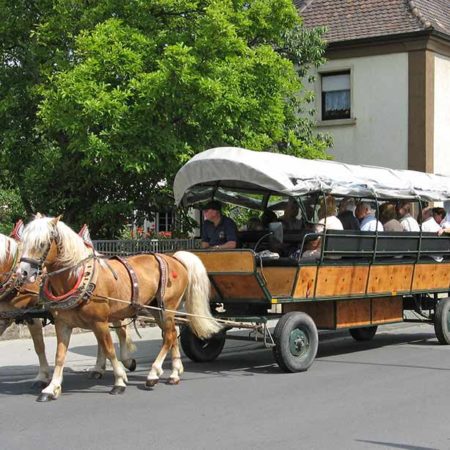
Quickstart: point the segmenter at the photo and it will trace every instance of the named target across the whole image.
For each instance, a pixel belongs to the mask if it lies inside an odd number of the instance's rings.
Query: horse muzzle
[[[18,266],[16,273],[18,279],[23,283],[29,282],[30,283],[34,283],[41,270],[40,271],[40,266],[37,261],[25,258],[22,258]]]

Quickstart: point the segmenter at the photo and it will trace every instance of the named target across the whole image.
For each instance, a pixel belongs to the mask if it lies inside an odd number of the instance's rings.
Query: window
[[[173,216],[173,212],[171,211],[167,211],[169,212],[159,212],[157,215],[157,231],[160,232],[167,232],[172,231]]]
[[[322,120],[351,119],[351,102],[350,79],[350,71],[345,71],[345,72],[321,74],[322,94]]]

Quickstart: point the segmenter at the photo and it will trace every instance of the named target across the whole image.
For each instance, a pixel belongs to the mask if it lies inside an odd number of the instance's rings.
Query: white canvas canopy
[[[372,198],[395,199],[408,199],[419,198],[432,201],[450,200],[450,178],[442,176],[413,171],[391,169],[371,166],[353,165],[323,160],[309,160],[276,153],[259,152],[233,147],[220,147],[205,151],[195,156],[178,171],[174,184],[175,203],[187,203],[187,197],[193,190],[208,186],[242,190],[252,190],[278,193],[283,195],[296,196],[321,191],[337,195]]]

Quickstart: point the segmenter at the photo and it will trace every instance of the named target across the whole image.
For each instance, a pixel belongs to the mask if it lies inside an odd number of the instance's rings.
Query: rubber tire
[[[375,335],[377,331],[378,326],[373,326],[369,327],[355,328],[349,329],[349,334],[357,341],[368,341],[372,340]]]
[[[308,370],[314,361],[318,348],[318,341],[319,341],[317,328],[312,318],[308,315],[302,312],[289,312],[281,317],[275,328],[273,336],[275,344],[273,348],[273,353],[275,360],[281,369],[286,372],[302,372]],[[294,337],[293,333],[299,333],[307,339],[308,345],[304,354],[298,355],[293,354],[291,350],[292,340]]]
[[[436,306],[434,321],[435,334],[440,344],[445,345],[450,345],[450,336],[449,325],[448,321],[450,308],[450,298],[447,297],[439,300]]]
[[[226,337],[226,332],[222,331],[208,339],[203,340],[194,335],[190,328],[187,326],[183,326],[180,335],[180,343],[184,353],[190,359],[195,362],[209,362],[215,360],[221,353],[225,343]]]

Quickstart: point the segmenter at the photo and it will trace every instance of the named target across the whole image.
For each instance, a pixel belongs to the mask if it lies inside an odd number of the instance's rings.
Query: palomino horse
[[[141,306],[161,304],[161,311],[153,313],[163,332],[163,345],[147,377],[146,385],[150,387],[156,384],[163,372],[162,366],[168,352],[172,350],[172,370],[168,384],[177,384],[183,371],[175,323],[175,312],[184,298],[187,313],[191,314],[189,324],[194,334],[204,339],[220,331],[220,325],[213,319],[209,306],[209,295],[210,285],[207,273],[200,259],[192,253],[180,251],[171,256],[154,254],[141,254],[126,258],[110,259],[107,263],[98,260],[95,254],[84,245],[82,239],[58,218],[37,218],[26,226],[23,236],[23,253],[17,274],[32,281],[38,274],[43,264],[47,272],[42,290],[44,297],[53,304],[52,312],[54,317],[58,343],[54,374],[49,386],[42,391],[39,400],[44,401],[59,398],[65,358],[73,326],[92,330],[113,368],[115,381],[111,394],[123,393],[126,387],[127,377],[123,367],[116,357],[108,326],[109,322],[134,317]]]
[[[24,320],[29,329],[39,362],[39,370],[32,387],[41,389],[48,385],[50,378],[50,371],[45,352],[45,346],[43,336],[42,321],[36,318],[29,318],[23,319],[23,313],[37,308],[39,289],[38,281],[22,285],[15,280],[15,272],[20,259],[22,231],[23,223],[19,220],[10,237],[0,234],[0,337],[16,319]],[[136,366],[136,362],[129,354],[134,351],[135,347],[127,332],[126,327],[119,322],[113,324],[119,339],[121,361],[132,372]],[[105,368],[106,359],[99,345],[95,367],[89,371],[89,378],[100,378]]]
[[[19,309],[29,308],[34,306],[37,302],[38,287],[37,283],[24,285],[19,288],[15,282],[15,272],[19,257],[20,251],[18,242],[13,238],[0,234],[0,336],[4,333],[7,328],[12,324]],[[27,323],[39,361],[39,371],[32,386],[42,388],[46,386],[50,380],[50,371],[45,352],[45,346],[43,338],[42,325],[42,321],[35,319],[30,319]]]

